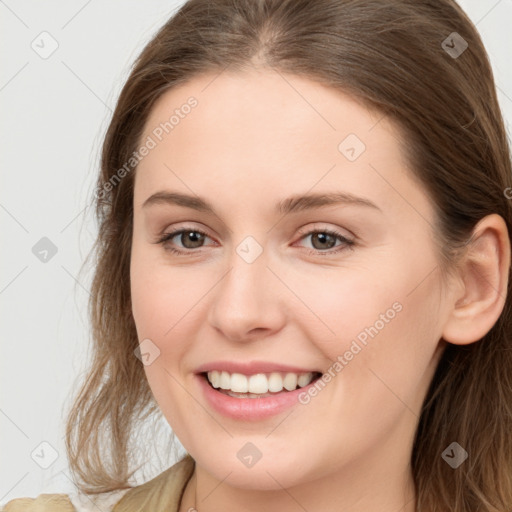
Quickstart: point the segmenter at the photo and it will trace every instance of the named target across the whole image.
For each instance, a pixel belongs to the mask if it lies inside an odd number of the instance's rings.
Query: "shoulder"
[[[172,512],[177,509],[184,489],[194,470],[195,460],[188,454],[172,466],[151,480],[139,486],[97,495],[68,494],[41,494],[35,498],[22,497],[11,500],[5,504],[0,504],[0,512],[96,512],[100,510],[104,512],[131,512],[135,510],[144,510]]]
[[[95,495],[73,494],[69,495],[63,494],[41,494],[35,498],[22,497],[11,500],[4,505],[0,505],[0,512],[97,512],[99,509],[103,512],[111,512],[112,508],[129,489]]]
[[[69,497],[65,494],[41,494],[35,498],[16,498],[3,505],[0,505],[0,511],[4,512],[75,512],[75,509]]]
[[[112,509],[112,512],[132,512],[135,510],[147,510],[153,512],[177,512],[185,488],[195,469],[195,460],[188,454],[187,454],[172,466],[151,480],[141,485],[131,488]]]

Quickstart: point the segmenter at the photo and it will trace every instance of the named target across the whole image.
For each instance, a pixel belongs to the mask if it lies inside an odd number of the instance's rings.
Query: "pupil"
[[[317,233],[313,235],[313,245],[315,246],[315,241],[319,239],[320,239],[320,243],[324,243],[324,244],[330,239],[331,242],[334,242],[330,244],[329,243],[327,248],[330,248],[334,246],[335,240],[332,236],[326,233]],[[326,247],[314,247],[317,248],[324,248]]]
[[[181,240],[184,246],[188,248],[194,248],[198,247],[204,238],[204,235],[200,234],[196,232],[187,232],[182,234],[182,240]],[[184,242],[184,240],[186,236],[188,236],[193,239],[192,243],[192,247],[188,246]]]

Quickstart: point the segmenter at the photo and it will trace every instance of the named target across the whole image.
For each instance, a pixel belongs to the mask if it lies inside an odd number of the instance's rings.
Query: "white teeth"
[[[272,392],[278,392],[282,391],[283,387],[283,381],[282,377],[280,373],[275,372],[270,374],[270,376],[268,380],[268,390]]]
[[[208,379],[214,388],[241,393],[266,394],[269,392],[281,392],[283,388],[289,391],[294,391],[297,387],[303,387],[309,384],[313,379],[313,372],[301,373],[303,374],[274,372],[267,374],[261,373],[248,376],[238,373],[231,374],[225,371],[214,370],[207,373]]]
[[[231,379],[229,373],[222,371],[223,372],[213,371],[215,372],[211,372],[214,376],[212,380],[211,381],[214,386],[215,387],[219,387],[222,389],[230,389],[230,383]],[[220,377],[219,375],[220,372]]]
[[[310,374],[301,374],[298,378],[298,385],[299,387],[303,387],[307,385],[311,382],[312,378],[311,379],[308,375]]]
[[[238,374],[236,373],[231,375],[231,386],[230,384],[231,391],[236,392],[240,392],[244,393],[248,392],[248,380],[246,376],[242,374]]]
[[[289,391],[296,389],[297,385],[298,377],[296,374],[292,373],[287,373],[283,381],[283,387]]]
[[[254,393],[262,394],[268,392],[268,380],[264,374],[256,374],[251,376],[248,380],[248,386],[247,391]]]

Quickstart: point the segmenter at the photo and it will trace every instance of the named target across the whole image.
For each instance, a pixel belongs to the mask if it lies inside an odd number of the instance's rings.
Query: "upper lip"
[[[225,371],[229,373],[238,373],[246,375],[251,375],[261,373],[281,372],[300,373],[316,372],[321,373],[319,370],[309,369],[303,367],[286,365],[285,364],[263,361],[242,362],[228,361],[214,361],[203,364],[196,369],[196,373],[203,373],[215,370],[221,371]]]

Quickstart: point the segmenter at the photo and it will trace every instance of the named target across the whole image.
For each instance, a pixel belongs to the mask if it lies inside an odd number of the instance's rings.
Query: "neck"
[[[262,510],[270,512],[296,512],[300,510],[330,512],[416,512],[416,497],[412,473],[409,465],[401,472],[392,472],[393,464],[387,465],[388,472],[372,471],[357,471],[364,470],[361,466],[357,469],[353,467],[337,473],[326,475],[299,485],[275,490],[245,489],[229,484],[229,476],[220,481],[197,464],[184,492],[179,512],[225,512],[225,510],[238,510],[246,512],[258,512]],[[279,485],[277,480],[268,478]]]

